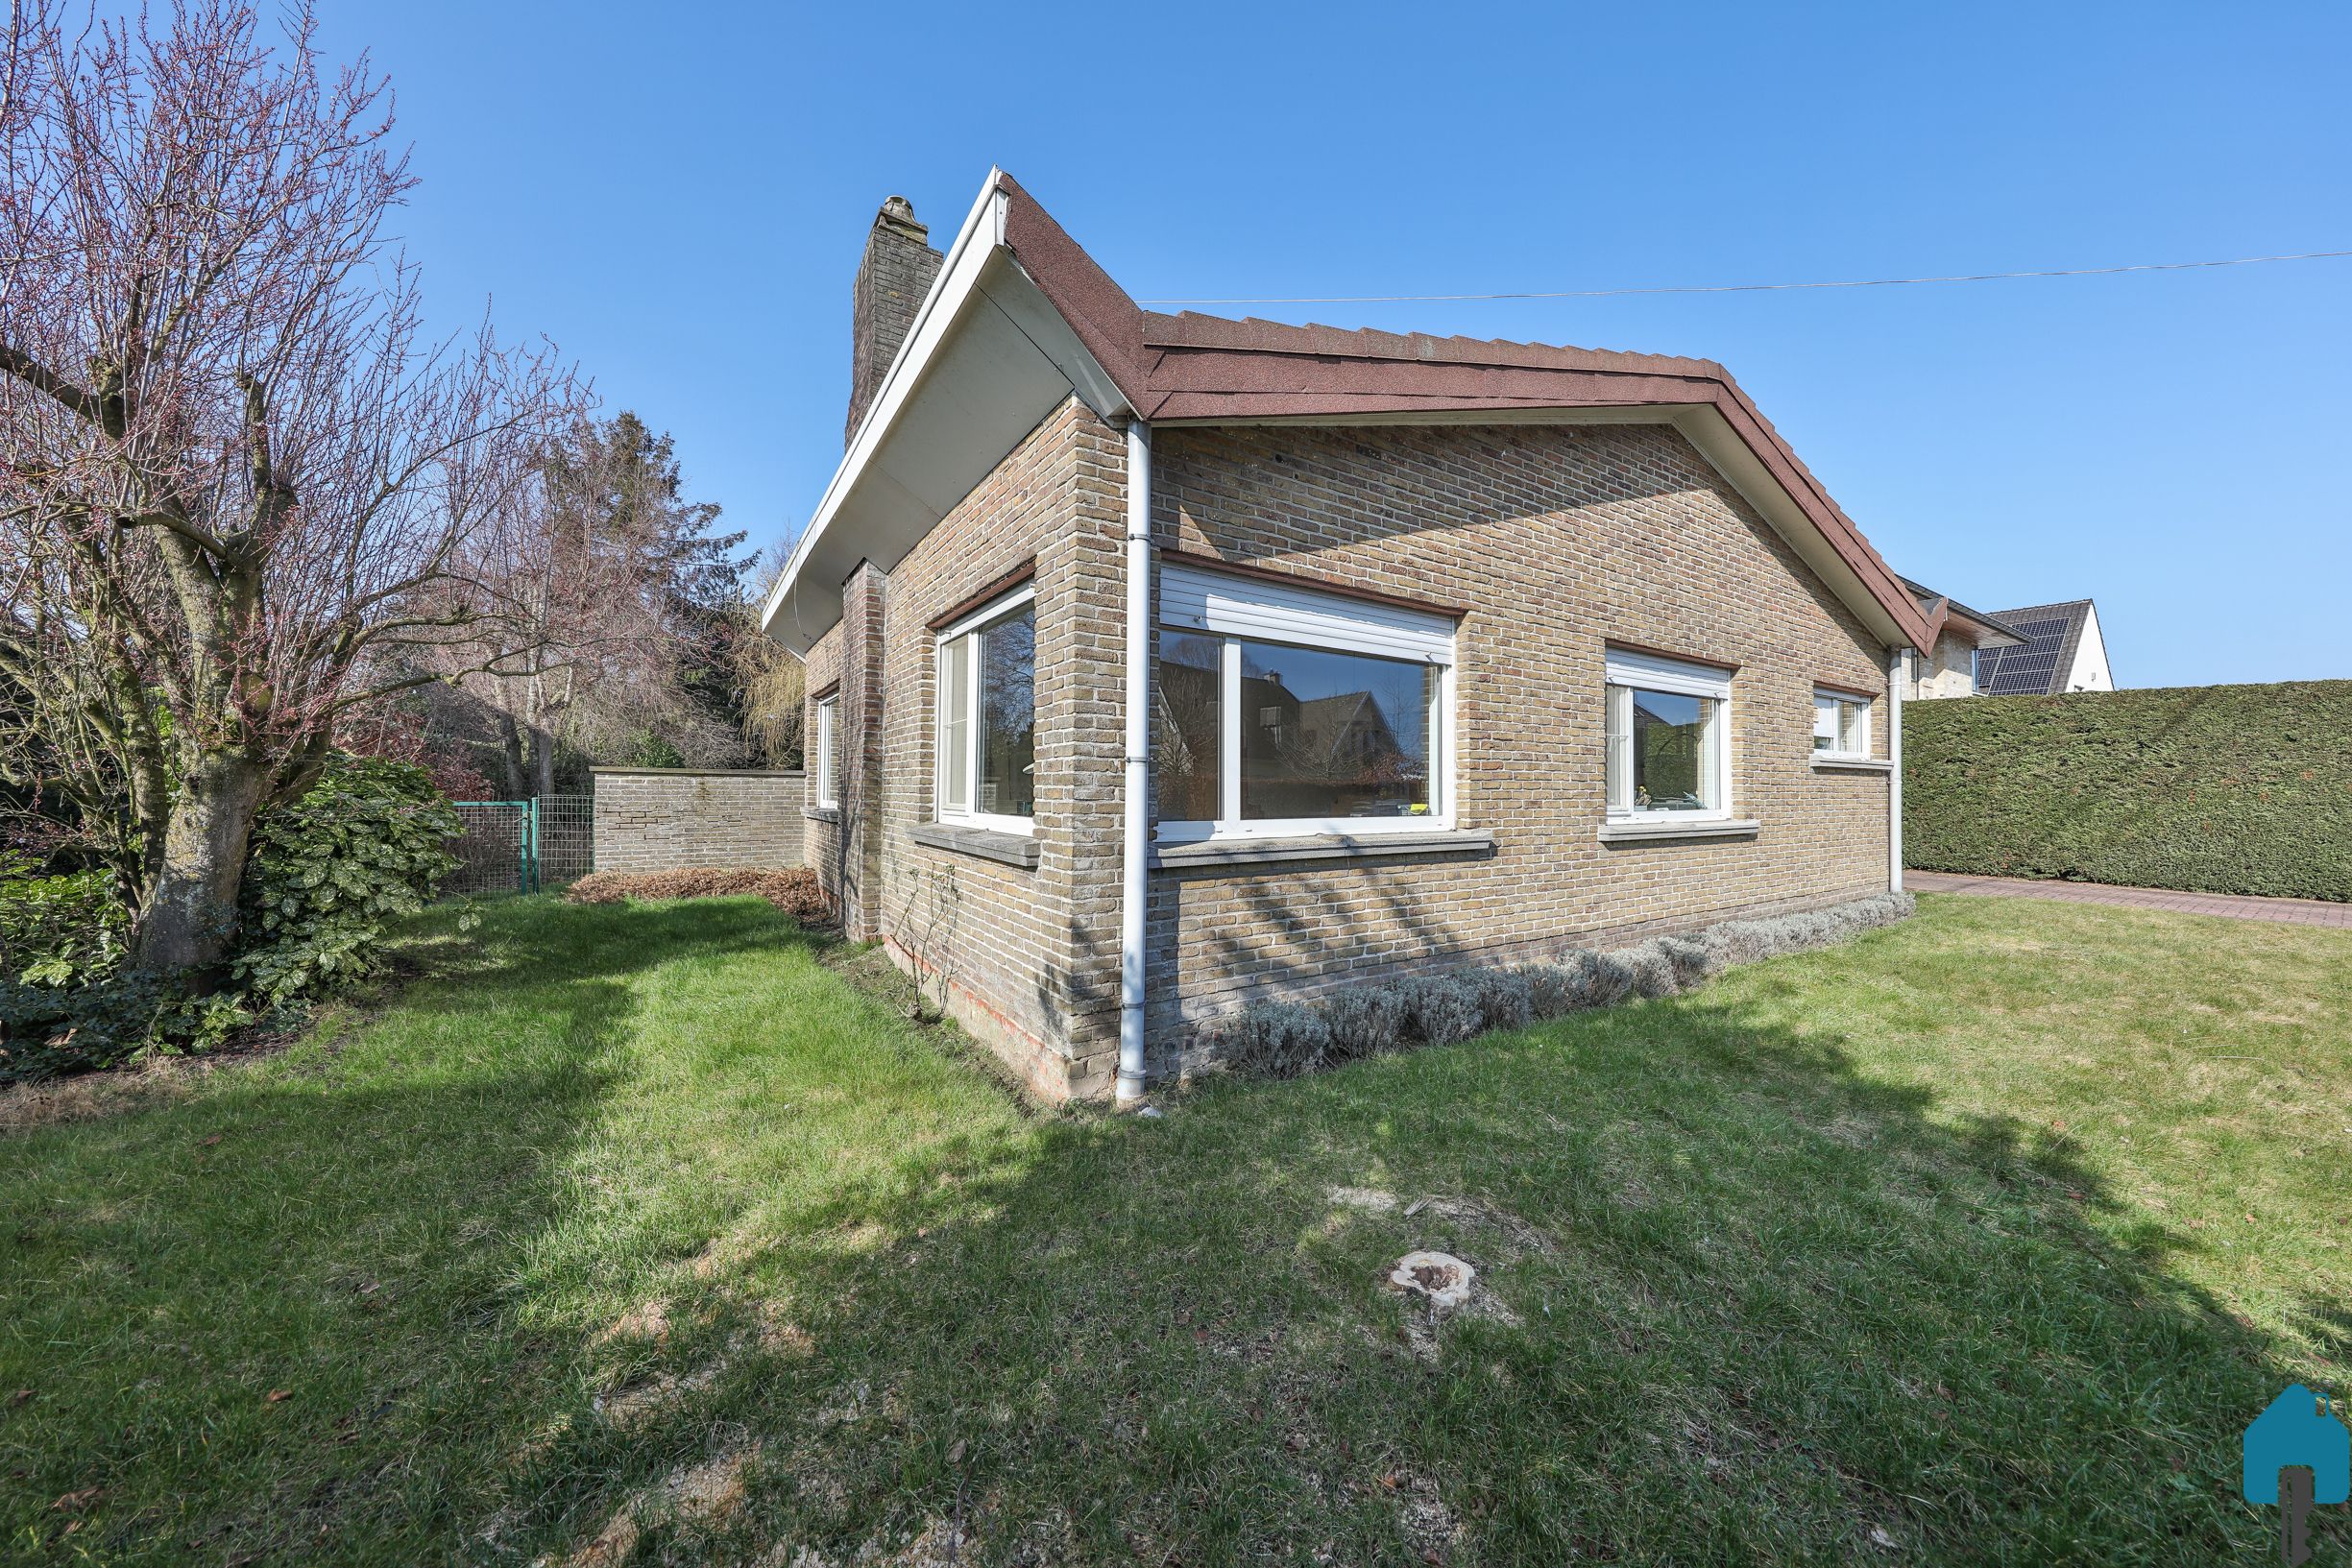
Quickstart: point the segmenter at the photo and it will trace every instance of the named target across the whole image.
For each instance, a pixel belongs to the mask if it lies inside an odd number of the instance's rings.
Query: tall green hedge
[[[1906,863],[1923,870],[2071,880],[2188,890],[2352,901],[2352,680],[1913,702],[1903,707],[1903,832]]]

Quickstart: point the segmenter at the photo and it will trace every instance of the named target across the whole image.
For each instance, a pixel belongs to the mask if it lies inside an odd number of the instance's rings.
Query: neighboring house
[[[1932,629],[1928,641],[1906,658],[1903,695],[1909,699],[1939,699],[1977,695],[1976,671],[1988,651],[2023,646],[2026,639],[2000,617],[1975,611],[1906,577],[1901,581],[1915,598]]]
[[[1934,643],[1931,618],[1720,367],[1709,361],[1145,312],[1012,180],[995,171],[944,256],[898,199],[876,219],[857,278],[849,447],[764,611],[764,625],[807,661],[814,766],[806,847],[855,938],[879,940],[1035,1087],[1052,1096],[1134,1095],[1182,1065],[1191,1023],[1264,997],[1310,995],[1406,968],[1544,958],[1559,949],[1852,900],[1900,884],[1900,652]]]
[[[2053,694],[2115,689],[2114,681],[2094,603],[2087,599],[1997,612],[1996,617],[2025,639],[2022,645],[1986,650],[1978,655],[1976,685],[1978,695]]]

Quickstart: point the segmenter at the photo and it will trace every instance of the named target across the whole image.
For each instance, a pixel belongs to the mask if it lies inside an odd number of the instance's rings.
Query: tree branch
[[[0,342],[0,371],[12,375],[45,395],[78,417],[95,423],[101,420],[102,410],[100,399],[92,394],[53,372],[33,355]]]

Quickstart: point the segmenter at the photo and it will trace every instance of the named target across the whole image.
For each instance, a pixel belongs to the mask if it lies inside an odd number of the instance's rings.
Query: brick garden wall
[[[804,774],[785,771],[711,771],[609,768],[594,768],[594,865],[598,871],[639,872],[695,867],[786,868],[804,864]]]

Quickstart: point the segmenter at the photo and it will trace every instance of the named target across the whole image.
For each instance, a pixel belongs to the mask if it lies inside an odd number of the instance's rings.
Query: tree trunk
[[[156,974],[216,967],[229,953],[253,824],[268,786],[268,772],[258,760],[239,754],[216,754],[203,758],[182,782],[173,800],[160,866],[156,869],[140,918],[135,953],[136,967]]]
[[[534,794],[544,797],[554,793],[554,739],[551,734],[543,728],[534,727],[531,732],[535,768]]]
[[[521,730],[512,716],[501,712],[498,717],[502,742],[500,753],[504,770],[507,800],[519,800],[524,798],[528,791],[527,773]]]

